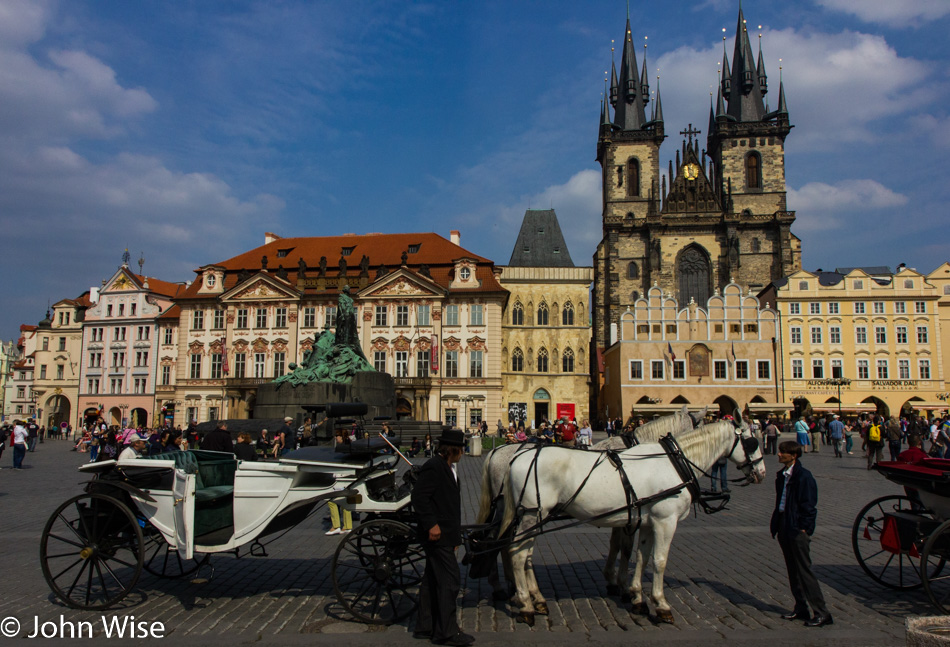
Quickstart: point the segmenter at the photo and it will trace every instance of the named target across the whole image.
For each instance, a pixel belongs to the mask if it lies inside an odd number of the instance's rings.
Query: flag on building
[[[731,348],[732,361],[734,365],[736,361],[736,355],[734,343],[732,341]]]
[[[676,360],[676,357],[670,342],[668,342],[668,352],[672,362]]]
[[[226,375],[230,372],[229,371],[228,354],[226,344],[226,337],[223,337],[221,341],[222,362],[222,366],[223,374]]]

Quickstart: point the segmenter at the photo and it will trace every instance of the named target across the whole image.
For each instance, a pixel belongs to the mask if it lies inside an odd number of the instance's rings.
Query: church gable
[[[102,290],[102,292],[115,292],[133,290],[137,289],[139,287],[133,278],[124,269],[120,269],[112,279]]]
[[[706,175],[706,171],[700,161],[698,150],[698,142],[690,137],[690,142],[683,147],[682,164],[677,154],[677,164],[676,175],[664,200],[662,211],[664,215],[669,214],[722,212],[722,208],[712,185]],[[671,162],[671,177],[673,171]]]
[[[248,300],[257,301],[296,299],[299,295],[294,289],[287,285],[281,283],[266,275],[259,274],[236,286],[221,296],[223,302]]]
[[[429,298],[441,295],[437,285],[424,277],[401,268],[399,270],[387,275],[370,285],[359,293],[360,298],[391,297],[408,297]]]

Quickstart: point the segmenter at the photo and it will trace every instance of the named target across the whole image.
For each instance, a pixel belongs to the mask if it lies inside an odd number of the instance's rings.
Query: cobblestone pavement
[[[820,494],[818,528],[812,546],[812,558],[836,624],[811,630],[777,617],[792,605],[780,549],[767,532],[777,458],[767,457],[769,476],[764,484],[734,489],[730,509],[714,515],[699,515],[682,522],[674,540],[666,576],[666,593],[676,618],[676,625],[659,625],[629,612],[629,606],[606,594],[602,571],[608,531],[576,527],[540,538],[534,562],[541,589],[549,601],[550,613],[531,628],[514,622],[506,604],[493,602],[486,581],[463,581],[461,623],[485,645],[519,642],[552,644],[601,643],[753,644],[840,645],[903,644],[905,616],[934,614],[922,591],[898,593],[880,587],[863,573],[851,552],[850,537],[854,516],[867,501],[899,490],[875,472],[867,472],[862,456],[835,459],[829,447],[820,453],[805,456],[804,462],[817,476]],[[348,621],[333,593],[329,564],[338,539],[324,537],[322,515],[316,514],[269,547],[269,558],[215,556],[215,575],[209,583],[162,580],[143,572],[135,593],[114,614],[134,615],[138,620],[162,621],[175,643],[241,642],[367,644],[388,641],[415,645],[405,624],[386,628],[366,626]],[[27,457],[24,471],[10,470],[11,452],[5,452],[0,478],[0,541],[4,577],[0,578],[0,618],[17,617],[26,628],[47,620],[99,620],[100,613],[78,612],[62,606],[51,595],[40,570],[37,547],[46,518],[59,503],[80,491],[84,477],[74,470],[88,455],[71,452],[66,442],[48,441]],[[467,458],[460,463],[466,521],[475,519],[482,458]]]

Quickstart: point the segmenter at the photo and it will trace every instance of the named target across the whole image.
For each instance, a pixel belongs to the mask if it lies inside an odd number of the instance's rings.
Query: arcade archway
[[[52,427],[58,427],[64,422],[69,423],[71,414],[71,405],[68,399],[62,395],[55,395],[47,400],[45,407],[45,423],[48,429]]]

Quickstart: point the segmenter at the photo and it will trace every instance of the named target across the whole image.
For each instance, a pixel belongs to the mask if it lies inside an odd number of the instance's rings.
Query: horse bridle
[[[742,438],[742,427],[737,427],[735,431],[735,437],[734,442],[729,452],[730,456],[734,451],[736,446],[741,444],[745,457],[745,461],[736,465],[736,468],[742,470],[748,469],[744,480],[751,482],[753,479],[752,475],[754,467],[759,463],[764,461],[764,455],[755,460],[752,456],[759,448],[759,442],[755,437],[751,436],[747,438]]]

